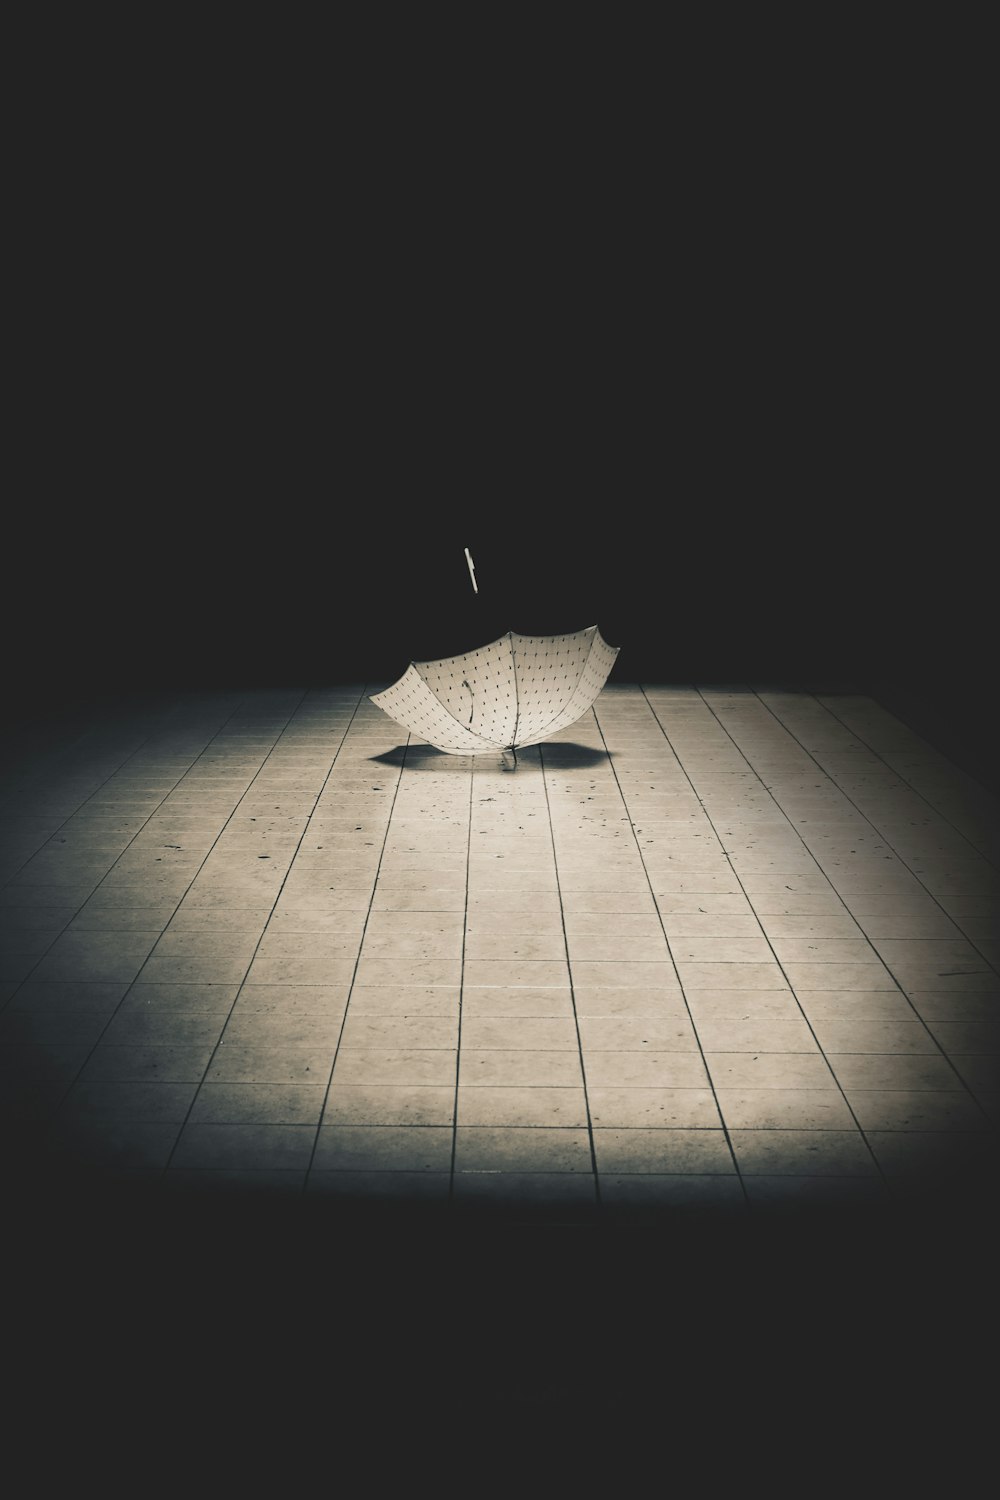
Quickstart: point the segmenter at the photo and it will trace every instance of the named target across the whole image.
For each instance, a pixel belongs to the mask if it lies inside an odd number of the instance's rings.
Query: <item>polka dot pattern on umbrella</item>
[[[590,708],[603,687],[620,649],[606,644],[595,625],[583,631],[555,636],[526,636],[510,632],[490,644],[452,658],[412,664],[395,684],[370,699],[395,721],[445,753],[472,754],[536,743],[573,723]]]

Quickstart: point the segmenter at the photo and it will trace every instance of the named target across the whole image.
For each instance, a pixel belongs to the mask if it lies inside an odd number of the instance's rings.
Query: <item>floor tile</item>
[[[344,1084],[334,1077],[323,1113],[323,1125],[422,1126],[449,1125],[454,1121],[456,1093],[454,1083],[440,1086],[403,1084],[375,1085],[356,1085]]]
[[[962,1020],[941,1020],[935,1019],[927,1022],[927,1027],[937,1045],[948,1054],[980,1054],[996,1058],[1000,1057],[1000,1019]]]
[[[121,1010],[106,1024],[101,1037],[102,1047],[164,1045],[174,1047],[215,1047],[222,1034],[226,1019],[224,1015],[217,1012],[163,1011],[146,1008],[139,1010]]]
[[[326,985],[351,983],[355,976],[355,963],[354,959],[272,958],[256,957],[249,967],[234,965],[240,971],[230,975],[213,974],[213,978],[219,981],[232,977],[238,981],[244,978],[251,984]]]
[[[400,1083],[437,1085],[454,1084],[458,1054],[452,1049],[402,1048],[370,1048],[354,1047],[340,1049],[334,1070],[334,1079],[337,1084],[364,1084],[368,1085]]]
[[[577,1027],[571,1014],[563,1016],[479,1016],[464,1014],[462,1024],[462,1043],[463,1053],[489,1049],[544,1051],[564,1050],[576,1053],[579,1047]]]
[[[495,1047],[479,1050],[462,1045],[459,1062],[459,1079],[463,1089],[481,1086],[536,1086],[550,1084],[557,1087],[575,1087],[582,1082],[580,1057],[577,1050],[531,1050],[523,1048],[502,1049]]]
[[[313,1170],[410,1171],[450,1172],[452,1152],[452,1131],[450,1127],[438,1126],[421,1127],[364,1125],[322,1125],[317,1139]]]
[[[802,990],[797,996],[799,1006],[811,1024],[829,1021],[890,1023],[911,1021],[916,1018],[916,1011],[909,999],[897,990]]]
[[[867,1132],[892,1130],[909,1131],[974,1130],[990,1127],[988,1118],[970,1095],[957,1091],[849,1089],[846,1098],[861,1128]]]
[[[98,1045],[88,1057],[81,1076],[89,1081],[119,1080],[124,1081],[200,1082],[212,1057],[213,1043],[201,1043],[192,1045],[148,1044],[137,1043],[129,1045]]]
[[[699,1052],[672,1052],[663,1050],[637,1051],[601,1051],[588,1049],[583,1056],[588,1089],[621,1087],[679,1089],[696,1089],[706,1086],[708,1082],[705,1065]]]
[[[945,1090],[961,1089],[960,1079],[944,1057],[927,1054],[898,1054],[830,1054],[829,1062],[839,1084],[846,1091],[860,1089]]]
[[[737,1088],[719,1087],[715,1092],[725,1125],[732,1130],[745,1129],[801,1130],[852,1129],[855,1123],[848,1102],[838,1088]]]
[[[232,1044],[216,1049],[206,1075],[206,1081],[213,1083],[327,1083],[333,1063],[333,1049],[327,1045],[284,1045],[267,1042],[251,1044]]]
[[[645,1128],[621,1129],[598,1128],[594,1132],[594,1147],[600,1176],[630,1173],[684,1174],[734,1173],[736,1169],[724,1132],[720,1129]]]
[[[698,1044],[693,1027],[685,1017],[583,1015],[579,1020],[580,1043],[587,1054],[599,1051],[625,1052],[638,1051],[698,1052]]]
[[[457,1122],[459,1126],[526,1126],[581,1127],[587,1124],[587,1109],[583,1088],[574,1086],[478,1086],[468,1087],[460,1085],[457,1100]]]
[[[874,1175],[878,1169],[859,1130],[753,1130],[731,1129],[730,1140],[741,1174],[828,1176]]]
[[[688,987],[685,992],[686,1000],[699,1031],[703,1023],[731,1021],[801,1021],[803,1008],[791,990],[739,990],[727,989],[716,991]]]
[[[528,986],[505,987],[486,985],[478,986],[465,984],[462,988],[462,1004],[463,1026],[466,1019],[495,1018],[573,1018],[573,993],[568,985],[562,988],[555,986],[535,988]]]
[[[355,1014],[352,1006],[343,1027],[341,1046],[345,1048],[454,1050],[458,1046],[459,1024],[457,1010],[452,1016],[391,1014],[387,1015]]]
[[[829,1064],[818,1050],[807,1053],[762,1053],[705,1052],[706,1062],[713,1085],[718,1089],[737,1088],[821,1089],[834,1087],[836,1083]]]
[[[876,1021],[849,1019],[820,1019],[813,1022],[817,1040],[828,1055],[839,1053],[918,1053],[937,1054],[939,1049],[927,1027],[917,1019],[910,1021]]]
[[[190,1106],[191,1124],[245,1124],[318,1125],[326,1094],[326,1088],[318,1084],[217,1083],[204,1082]]]
[[[569,1127],[502,1127],[460,1126],[456,1132],[456,1172],[592,1172],[592,1161],[589,1133],[584,1129]]]
[[[227,1020],[220,1046],[253,1047],[274,1044],[280,1046],[303,1046],[325,1048],[332,1053],[341,1038],[343,1007],[339,1006],[326,1013],[313,1013],[295,1009],[283,1013],[275,1010],[262,1011],[241,1009],[238,1005]]]
[[[816,1045],[814,1034],[805,1020],[800,1016],[780,1019],[698,1019],[697,1030],[699,1042],[707,1053],[806,1053]]]
[[[707,1087],[596,1086],[588,1082],[588,1097],[592,1121],[595,1128],[689,1128],[717,1128],[721,1121],[712,1091]]]

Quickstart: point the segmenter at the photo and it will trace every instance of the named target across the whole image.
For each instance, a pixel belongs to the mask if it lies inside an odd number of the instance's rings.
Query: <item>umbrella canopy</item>
[[[602,689],[620,649],[606,644],[596,625],[574,633],[535,637],[509,632],[494,642],[457,656],[428,662],[413,662],[395,684],[370,699],[393,720],[447,754],[475,754],[535,744],[577,721],[592,705]]]

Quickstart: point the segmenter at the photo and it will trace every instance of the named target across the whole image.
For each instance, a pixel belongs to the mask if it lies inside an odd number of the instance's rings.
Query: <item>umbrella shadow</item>
[[[550,768],[574,769],[590,767],[612,759],[612,752],[573,742],[546,743],[543,748],[543,763]]]
[[[543,750],[543,763],[551,769],[569,769],[590,767],[611,759],[611,752],[572,742],[547,743],[543,746],[527,746],[518,751],[518,760],[526,764],[537,758],[538,751]],[[369,757],[370,762],[390,766],[401,766],[405,760],[407,769],[443,769],[446,762],[457,771],[464,769],[465,758],[453,755],[429,745],[400,745],[384,753]],[[482,754],[475,759],[489,764],[490,757]],[[498,749],[495,757],[499,765],[502,752]]]

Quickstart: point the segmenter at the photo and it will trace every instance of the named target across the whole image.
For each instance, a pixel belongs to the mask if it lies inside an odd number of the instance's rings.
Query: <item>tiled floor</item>
[[[871,1205],[985,1191],[997,1161],[999,826],[997,801],[869,699],[721,687],[608,686],[589,716],[505,769],[499,756],[450,757],[415,742],[366,699],[373,684],[314,691],[196,694],[150,699],[11,765],[3,785],[2,998],[0,1029],[5,1156],[10,1172],[217,1194],[236,1187],[342,1204],[415,1203],[427,1212],[523,1214],[571,1224],[699,1209],[737,1215],[802,1204]]]
[[[356,685],[318,691],[151,694],[51,734],[9,735],[3,794],[2,983],[3,1288],[27,1314],[25,1340],[9,1352],[26,1432],[56,1408],[86,1446],[114,1419],[162,1454],[165,1413],[197,1443],[253,1430],[252,1459],[282,1410],[295,1444],[375,1424],[381,1443],[409,1412],[426,1440],[455,1414],[487,1424],[486,1445],[528,1421],[648,1418],[648,1431],[723,1426],[743,1454],[775,1426],[805,1435],[829,1472],[832,1427],[870,1442],[872,1413],[934,1409],[916,1467],[929,1473],[932,1441],[953,1478],[982,1389],[970,1350],[989,1341],[997,1313],[988,1229],[997,1185],[997,801],[869,699],[736,688],[609,685],[587,718],[504,769],[500,757],[452,758],[407,740]]]

